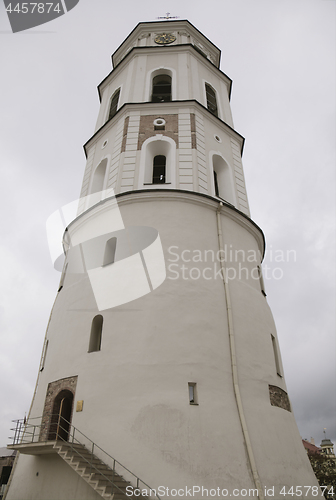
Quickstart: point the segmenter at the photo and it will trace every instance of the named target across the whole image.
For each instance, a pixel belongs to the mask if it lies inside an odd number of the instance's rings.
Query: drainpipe
[[[221,272],[224,286],[229,336],[231,362],[232,376],[234,389],[234,393],[241,425],[245,444],[246,446],[249,462],[255,485],[258,490],[258,496],[259,500],[264,500],[264,497],[260,480],[247,427],[242,403],[239,385],[236,355],[233,322],[231,302],[229,286],[226,270],[223,259],[220,259]],[[217,218],[218,242],[219,240],[220,255],[224,255],[224,249],[220,214],[223,203],[220,202],[216,212]]]

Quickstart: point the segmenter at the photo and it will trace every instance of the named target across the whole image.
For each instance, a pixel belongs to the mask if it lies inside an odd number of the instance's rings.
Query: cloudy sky
[[[235,128],[246,140],[243,159],[252,217],[265,233],[269,255],[266,263],[277,279],[266,279],[267,297],[276,321],[288,389],[301,436],[320,443],[325,427],[328,437],[336,443],[335,412],[335,167],[335,0],[192,0],[159,2],[151,0],[117,2],[113,0],[81,0],[73,10],[56,20],[25,32],[12,34],[3,3],[0,1],[0,45],[1,77],[0,82],[1,206],[0,390],[0,446],[7,445],[11,419],[22,418],[29,408],[34,389],[45,330],[60,276],[52,267],[46,240],[45,223],[50,214],[79,195],[85,162],[82,146],[93,133],[99,106],[96,86],[111,70],[110,56],[139,21],[153,21],[167,12],[190,21],[222,50],[221,69],[233,80],[232,105]],[[289,262],[276,262],[274,256],[293,249]]]

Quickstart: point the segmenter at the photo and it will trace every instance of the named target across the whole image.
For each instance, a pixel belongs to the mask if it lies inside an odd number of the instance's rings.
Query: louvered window
[[[206,84],[205,85],[206,93],[207,107],[210,112],[216,116],[218,116],[218,109],[217,105],[216,94],[214,90],[210,85]]]
[[[118,108],[118,104],[120,93],[120,87],[114,94],[112,97],[111,102],[108,119],[110,120],[116,113]]]

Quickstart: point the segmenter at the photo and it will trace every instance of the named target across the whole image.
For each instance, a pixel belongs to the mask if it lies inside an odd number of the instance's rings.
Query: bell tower
[[[132,190],[157,189],[157,183],[163,190],[175,189],[191,191],[212,196],[219,195],[249,217],[249,212],[241,160],[244,138],[233,129],[230,105],[231,79],[219,69],[220,50],[192,25],[185,21],[167,21],[152,23],[140,23],[115,52],[112,56],[113,70],[98,87],[101,105],[94,136],[84,145],[88,160],[81,195],[85,196],[90,190],[90,172],[104,155],[111,154],[109,174],[104,181],[106,187],[112,187],[117,194]],[[165,179],[152,179],[152,164],[154,156],[166,156]],[[216,175],[209,175],[207,167],[210,160]],[[155,155],[161,148],[163,155]],[[122,159],[123,169],[118,168]],[[118,113],[118,118],[113,118]]]
[[[187,20],[139,23],[112,56],[113,70],[98,86],[100,106],[95,132],[84,146],[87,159],[79,203],[64,208],[51,219],[56,224],[66,221],[63,242],[65,258],[59,289],[46,333],[37,386],[27,422],[17,422],[12,448],[21,451],[8,490],[7,500],[33,500],[117,498],[121,500],[151,493],[152,498],[227,496],[263,498],[280,498],[292,488],[311,487],[305,498],[315,498],[319,490],[296,425],[286,387],[275,325],[267,302],[261,267],[265,246],[264,234],[250,216],[242,162],[244,139],[234,128],[230,108],[231,80],[220,68],[220,50]],[[75,205],[74,218],[66,219]]]

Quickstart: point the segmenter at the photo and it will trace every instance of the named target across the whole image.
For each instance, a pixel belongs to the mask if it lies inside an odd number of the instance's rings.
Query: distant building
[[[336,458],[334,453],[333,444],[330,439],[323,439],[319,448],[314,443],[313,437],[310,442],[304,439],[302,440],[304,448],[306,449],[310,462],[320,486],[325,487],[324,494],[324,498],[331,499],[336,498]]]
[[[16,451],[5,448],[0,448],[0,500],[3,498],[4,492],[9,479],[9,478],[16,455]]]
[[[314,440],[312,437],[310,442],[305,439],[302,439],[302,443],[308,454],[308,455],[315,454],[320,455],[322,450],[318,447],[315,445]]]

